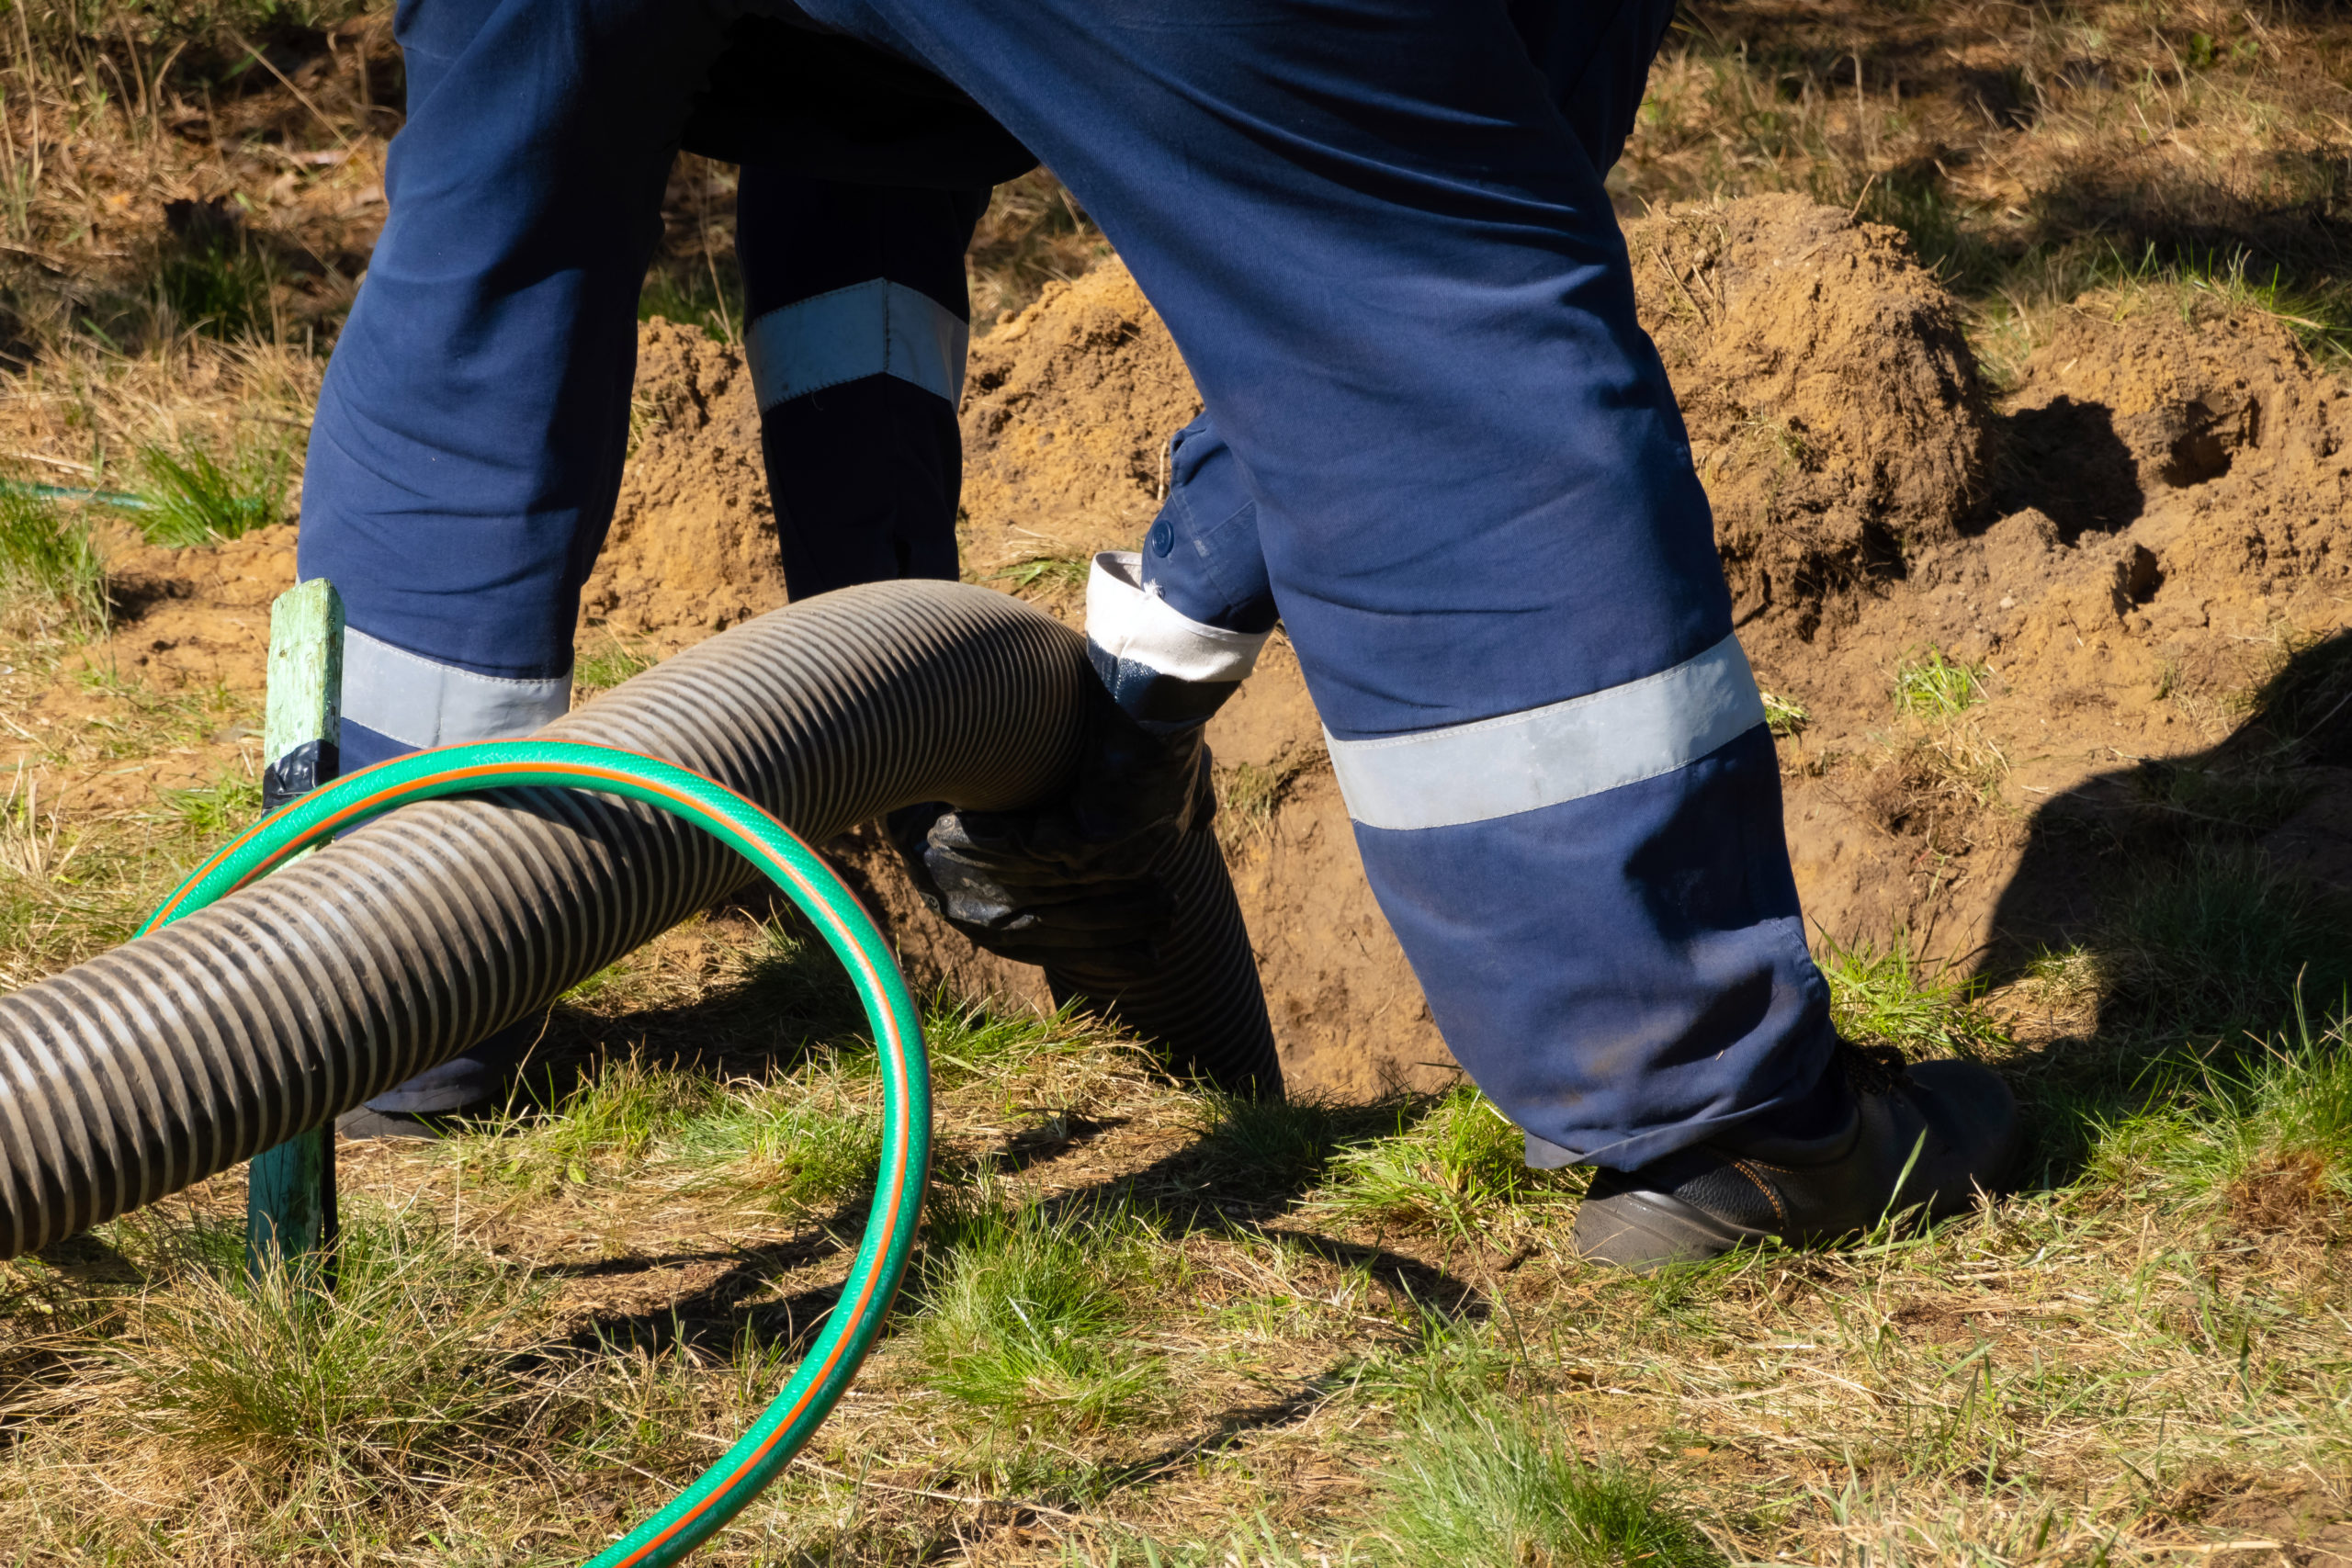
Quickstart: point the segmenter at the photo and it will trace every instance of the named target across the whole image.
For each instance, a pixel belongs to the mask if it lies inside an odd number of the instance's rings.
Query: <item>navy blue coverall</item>
[[[412,117],[387,170],[391,217],[332,367],[311,442],[300,568],[343,587],[356,637],[346,658],[346,747],[355,763],[407,746],[528,730],[565,705],[576,597],[610,515],[625,440],[637,293],[669,159],[729,48],[729,27],[782,18],[775,49],[856,47],[944,77],[1057,173],[1102,226],[1171,329],[1207,408],[1175,444],[1169,501],[1136,557],[1101,557],[1088,597],[1097,666],[1128,710],[1162,725],[1197,721],[1246,672],[1278,615],[1306,671],[1370,877],[1454,1054],[1529,1136],[1531,1159],[1634,1168],[1761,1115],[1804,1116],[1833,1049],[1824,984],[1805,952],[1762,705],[1736,641],[1706,504],[1661,364],[1635,321],[1629,265],[1600,178],[1623,141],[1668,12],[1661,0],[749,0],[729,14],[640,0],[407,0]],[[743,194],[752,349],[794,593],[867,577],[953,572],[952,512],[909,473],[952,473],[962,285],[876,263],[859,282],[811,254],[836,240],[798,204],[840,197],[896,213],[938,197],[872,182],[929,183],[902,164],[855,168],[844,195],[809,151],[771,208],[748,167]],[[821,288],[762,282],[763,232]],[[961,247],[976,192],[963,209],[907,220]],[[808,437],[838,407],[865,434],[846,452]],[[743,153],[789,162],[825,139],[808,133]]]

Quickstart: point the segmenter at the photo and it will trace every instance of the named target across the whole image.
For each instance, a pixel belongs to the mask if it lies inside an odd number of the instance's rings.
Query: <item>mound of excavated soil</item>
[[[965,539],[966,567],[982,571],[1027,558],[1080,556],[1104,547],[1132,547],[1154,516],[1165,487],[1164,456],[1168,437],[1199,413],[1202,404],[1175,344],[1123,266],[1110,264],[1068,284],[1050,285],[1035,304],[973,346],[961,419],[967,446],[963,505],[970,525]]]
[[[220,685],[257,691],[265,685],[269,610],[274,598],[293,585],[295,527],[287,525],[263,529],[215,548],[178,550],[149,545],[130,527],[117,525],[102,541],[119,629],[107,649],[112,667],[168,688]]]
[[[1952,539],[1971,518],[1986,491],[1988,423],[1975,363],[1951,300],[1911,255],[1900,233],[1783,194],[1673,211],[1626,226],[1639,309],[1675,384],[1697,465],[1714,508],[1719,546],[1742,624],[1767,614],[1792,619],[1804,637],[1842,588],[1919,547]]]
[[[582,597],[582,648],[592,648],[595,630],[665,654],[784,604],[786,598],[760,446],[758,412],[747,369],[738,355],[695,330],[656,320],[641,328],[631,451],[612,529]]]
[[[2021,900],[2044,802],[2092,795],[2098,779],[2143,759],[2191,759],[2221,743],[2237,719],[2231,701],[2276,664],[2282,637],[2340,630],[2352,590],[2344,524],[2352,408],[2275,322],[2216,312],[2193,323],[2119,295],[2048,321],[2011,396],[1989,402],[1951,301],[1891,231],[1788,197],[1669,211],[1628,226],[1642,310],[1675,378],[1751,656],[1767,688],[1809,710],[1809,723],[1781,747],[1791,840],[1809,918],[1833,941],[1884,942],[1903,932],[1930,953],[1960,958],[2064,929],[2072,897],[2064,877]],[[1289,1067],[1299,1081],[1350,1091],[1437,1079],[1448,1061],[1399,950],[1369,895],[1295,661],[1278,636],[1258,674],[1211,727],[1227,806],[1221,826]],[[1164,440],[1200,407],[1180,354],[1123,267],[1113,262],[1045,297],[974,347],[967,401],[966,570],[983,579],[1013,563],[1134,546],[1159,501]],[[730,350],[658,321],[643,332],[635,449],[612,538],[586,592],[581,634],[675,649],[782,602],[748,377]],[[287,579],[283,532],[216,551],[130,552],[117,561],[134,611],[114,649],[160,678],[257,685],[267,596]],[[894,865],[869,836],[841,848],[897,932],[915,976],[1042,1000],[1034,974],[977,956],[906,897]],[[1931,646],[1987,666],[1987,699],[1955,726],[1904,721],[1890,700],[1894,669]],[[2352,867],[2352,791],[2329,787],[2274,838],[2303,865]],[[1078,609],[1067,572],[1040,573],[1023,589],[1066,617]]]

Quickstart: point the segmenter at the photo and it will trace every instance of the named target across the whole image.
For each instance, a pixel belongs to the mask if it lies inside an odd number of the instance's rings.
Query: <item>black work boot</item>
[[[1795,1139],[1757,1124],[1741,1127],[1719,1142],[1690,1147],[1632,1172],[1598,1171],[1579,1211],[1572,1241],[1581,1257],[1639,1270],[1704,1260],[1771,1236],[1797,1246],[1825,1246],[1868,1231],[1894,1214],[1925,1205],[1931,1219],[1970,1207],[1979,1190],[1997,1193],[2009,1177],[2021,1142],[2016,1101],[2006,1083],[1987,1067],[1949,1059],[1905,1067],[1894,1051],[1866,1053],[1843,1044],[1829,1071],[1845,1074],[1852,1103],[1841,1125],[1826,1134]]]

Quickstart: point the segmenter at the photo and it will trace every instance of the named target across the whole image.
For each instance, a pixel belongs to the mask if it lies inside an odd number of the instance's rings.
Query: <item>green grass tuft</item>
[[[1894,699],[1898,710],[1916,717],[1929,719],[1957,716],[1984,698],[1984,666],[1947,659],[1940,649],[1931,646],[1919,657],[1898,667],[1894,686]]]
[[[641,321],[659,319],[698,329],[715,343],[732,344],[745,318],[741,276],[733,255],[715,256],[706,252],[698,255],[658,257],[641,287],[637,317]]]
[[[1396,1561],[1408,1568],[1469,1568],[1473,1565],[1539,1565],[1543,1568],[1712,1568],[1723,1559],[1654,1475],[1620,1461],[1590,1461],[1577,1455],[1567,1441],[1566,1423],[1507,1396],[1436,1399],[1408,1431],[1395,1463],[1379,1479],[1388,1501],[1382,1532],[1396,1546]]]
[[[526,1382],[496,1374],[499,1337],[534,1306],[537,1292],[526,1275],[458,1248],[447,1233],[392,1212],[345,1204],[336,1288],[326,1297],[280,1269],[250,1284],[243,1277],[241,1232],[216,1226],[180,1236],[183,1259],[167,1282],[136,1301],[107,1354],[130,1386],[127,1419],[173,1442],[250,1463],[318,1470],[350,1466],[392,1477],[477,1448],[491,1428],[521,1421],[536,1397]]]
[[[286,479],[284,454],[244,457],[225,469],[209,451],[191,443],[175,454],[158,446],[148,446],[140,457],[148,481],[141,493],[151,509],[139,515],[139,525],[151,543],[174,547],[220,544],[279,521]]]
[[[1015,563],[990,574],[989,581],[1009,582],[1016,592],[1032,590],[1043,592],[1083,591],[1091,570],[1090,562],[1084,558],[1039,557]]]
[[[272,276],[267,258],[240,230],[175,243],[162,259],[155,275],[156,298],[179,328],[230,341],[261,336],[272,323]]]
[[[1106,1031],[1102,1024],[1068,1008],[1044,1018],[1026,1013],[1000,1013],[981,1005],[960,1003],[944,992],[933,997],[925,1010],[924,1031],[935,1084],[946,1089],[979,1079],[1010,1077],[1052,1058],[1069,1058],[1127,1050],[1143,1058],[1136,1045]]]
[[[1982,985],[1973,979],[1929,979],[1900,933],[1884,952],[1868,943],[1851,947],[1831,946],[1819,964],[1831,990],[1833,1021],[1847,1039],[1860,1043],[1894,1045],[1913,1060],[1954,1055],[1973,1058],[2003,1049],[2010,1043],[2007,1029],[1981,1005]]]
[[[2256,766],[2250,768],[2148,760],[2134,768],[2128,777],[2135,795],[2152,807],[2195,821],[2235,830],[2261,832],[2286,821],[2310,796],[2313,788],[2307,776],[2296,769]]]
[[[661,662],[658,656],[612,639],[603,649],[577,659],[573,674],[574,687],[594,692],[608,691]]]
[[[1155,1359],[1136,1349],[1125,1335],[1131,1314],[1120,1292],[1144,1269],[1140,1228],[1124,1210],[1081,1211],[1050,1218],[1033,1206],[1008,1213],[989,1203],[984,1190],[968,1208],[935,1202],[922,1280],[922,1341],[935,1390],[959,1404],[1005,1423],[1045,1417],[1081,1427],[1128,1425],[1159,1413],[1161,1373]]]
[[[1439,1097],[1416,1122],[1400,1111],[1394,1135],[1335,1153],[1324,1201],[1334,1213],[1351,1221],[1419,1224],[1470,1239],[1500,1212],[1513,1205],[1538,1203],[1564,1196],[1569,1190],[1565,1175],[1531,1170],[1524,1163],[1524,1135],[1477,1090],[1465,1085]]]
[[[1769,730],[1775,738],[1792,738],[1800,734],[1809,722],[1810,715],[1805,707],[1764,691],[1761,694]]]
[[[1202,1140],[1195,1152],[1211,1179],[1222,1184],[1272,1194],[1294,1192],[1319,1179],[1336,1154],[1396,1126],[1394,1104],[1358,1105],[1305,1091],[1275,1101],[1210,1091],[1202,1098]]]
[[[2347,1050],[2347,1021],[2340,1015],[2317,1036],[2301,1017],[2291,1035],[2275,1038],[2262,1053],[2228,1066],[2176,1070],[2143,1109],[2098,1127],[2087,1174],[2092,1182],[2143,1194],[2179,1210],[2202,1211],[2228,1204],[2259,1225],[2284,1226],[2303,1216],[2335,1220],[2352,1204],[2352,1050]]]
[[[103,562],[86,525],[69,518],[52,500],[0,488],[0,592],[11,607],[29,611],[42,622],[85,637],[103,634],[109,619]]]
[[[651,1066],[633,1055],[605,1062],[595,1078],[569,1093],[552,1113],[534,1123],[518,1119],[463,1142],[465,1156],[506,1185],[530,1193],[563,1185],[587,1185],[615,1179],[644,1165],[659,1142],[718,1109],[725,1095],[719,1086],[703,1076]]]
[[[191,788],[166,788],[158,792],[164,805],[188,829],[205,840],[216,839],[247,827],[260,816],[262,801],[260,781],[249,776],[224,775],[209,785]]]
[[[682,1164],[703,1168],[706,1182],[748,1189],[768,1206],[786,1213],[805,1213],[847,1201],[871,1186],[881,1157],[881,1122],[872,1108],[836,1100],[825,1104],[814,1100],[804,1083],[786,1079],[775,1085],[734,1085],[711,1110],[684,1122],[669,1141],[673,1156]]]
[[[2144,868],[2127,885],[2109,914],[2097,951],[2108,1005],[2151,1030],[2205,1035],[2249,1029],[2267,1033],[2288,1020],[2299,981],[2308,995],[2331,998],[2352,981],[2352,942],[2342,909],[2302,880],[2281,872],[2257,846],[2198,843],[2177,861]]]

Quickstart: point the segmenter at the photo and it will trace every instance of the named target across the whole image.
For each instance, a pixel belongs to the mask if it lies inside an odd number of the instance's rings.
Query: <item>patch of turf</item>
[[[573,673],[574,687],[592,692],[608,691],[661,662],[658,656],[612,638],[595,651],[578,658]]]
[[[668,1153],[680,1164],[697,1168],[704,1182],[732,1185],[782,1213],[804,1213],[846,1201],[872,1185],[881,1156],[881,1122],[874,1108],[836,1098],[819,1102],[802,1083],[787,1080],[774,1085],[733,1085],[714,1107],[684,1122],[666,1142]]]
[[[250,776],[224,775],[207,786],[160,790],[160,798],[190,831],[206,840],[214,840],[249,826],[260,816],[262,804],[260,782]]]
[[[30,614],[40,625],[85,637],[103,634],[108,619],[103,561],[86,527],[50,499],[0,488],[0,595],[11,608]]]
[[[249,1283],[243,1277],[241,1230],[202,1225],[178,1238],[183,1261],[170,1271],[169,1287],[149,1292],[133,1304],[107,1354],[129,1387],[122,1417],[177,1444],[246,1462],[307,1469],[350,1466],[390,1476],[477,1449],[492,1427],[523,1420],[534,1396],[518,1380],[494,1375],[499,1334],[534,1308],[538,1292],[526,1275],[457,1247],[445,1231],[387,1210],[345,1206],[335,1289],[326,1295],[279,1268]]]
[[[1075,1211],[1051,1217],[1034,1205],[1008,1212],[989,1203],[986,1193],[967,1206],[935,1202],[921,1286],[922,1345],[935,1390],[959,1404],[1001,1422],[1048,1420],[1082,1427],[1125,1425],[1148,1419],[1162,1408],[1159,1368],[1125,1334],[1133,1315],[1122,1295],[1146,1267],[1140,1229],[1123,1209]]]
[[[166,250],[154,274],[156,300],[178,328],[232,341],[263,335],[271,323],[271,269],[266,255],[239,225],[223,225],[180,240]]]
[[[2331,998],[2352,983],[2352,934],[2342,908],[2301,879],[2282,871],[2257,846],[2198,842],[2177,860],[2140,867],[2114,901],[2095,946],[2109,1008],[2153,1032],[2210,1036],[2249,1029],[2267,1032],[2287,1020],[2299,983],[2309,996]]]
[[[2099,1129],[2087,1175],[2096,1183],[2200,1213],[2227,1207],[2256,1229],[2292,1229],[2309,1222],[2334,1226],[2352,1209],[2352,1052],[2346,1049],[2346,1021],[2340,1015],[2316,1034],[2305,1021],[2256,1053],[2231,1064],[2173,1068],[2143,1108]]]
[[[1981,1005],[1982,986],[1973,980],[1928,978],[1909,949],[1907,940],[1900,936],[1883,951],[1868,942],[1850,947],[1831,945],[1818,961],[1831,991],[1832,1019],[1844,1037],[1858,1043],[1894,1045],[1914,1059],[1957,1055],[1974,1058],[2008,1045],[2007,1030]]]
[[[925,1037],[935,1084],[952,1088],[978,1079],[1013,1076],[1047,1060],[1126,1053],[1140,1066],[1147,1058],[1136,1043],[1121,1037],[1069,1007],[1046,1017],[999,1010],[983,1005],[961,1003],[944,992],[931,998],[925,1010]]]
[[[1395,1134],[1334,1153],[1322,1202],[1346,1221],[1423,1225],[1466,1240],[1479,1234],[1498,1213],[1511,1207],[1561,1200],[1575,1189],[1567,1174],[1531,1170],[1524,1162],[1524,1134],[1476,1089],[1464,1085],[1412,1111],[1399,1111]]]
[[[141,492],[150,508],[138,515],[139,526],[152,543],[173,547],[220,544],[279,521],[286,481],[286,460],[283,454],[247,454],[225,467],[202,446],[188,443],[175,453],[152,445],[140,454],[146,482]]]
[[[1274,1101],[1210,1091],[1202,1098],[1201,1142],[1194,1152],[1206,1175],[1219,1185],[1272,1194],[1295,1192],[1319,1179],[1336,1154],[1396,1126],[1394,1105],[1352,1103],[1306,1091]]]
[[[2260,832],[2285,821],[2311,796],[2312,785],[2294,770],[2263,766],[2248,767],[2149,761],[2135,767],[2128,777],[2136,795],[2152,807],[2198,822],[2236,831]]]
[[[1621,1461],[1586,1459],[1577,1452],[1566,1423],[1552,1413],[1507,1395],[1436,1400],[1408,1427],[1396,1459],[1378,1482],[1387,1502],[1381,1528],[1405,1568],[1463,1568],[1471,1564],[1541,1564],[1547,1568],[1713,1568],[1724,1560],[1658,1476]]]
[[[1085,558],[1036,557],[1014,563],[991,573],[988,581],[1008,582],[1015,592],[1082,592],[1091,567]]]
[[[526,1193],[613,1179],[642,1166],[660,1141],[676,1134],[690,1122],[713,1113],[724,1100],[723,1089],[706,1076],[651,1066],[634,1055],[604,1063],[595,1077],[569,1093],[552,1113],[534,1122],[517,1118],[461,1142],[462,1158],[479,1165],[503,1184]]]
[[[1917,718],[1932,719],[1955,716],[1984,699],[1985,670],[1983,665],[1948,659],[1939,648],[1930,646],[1921,654],[1904,662],[1896,671],[1892,694],[1897,710]]]

